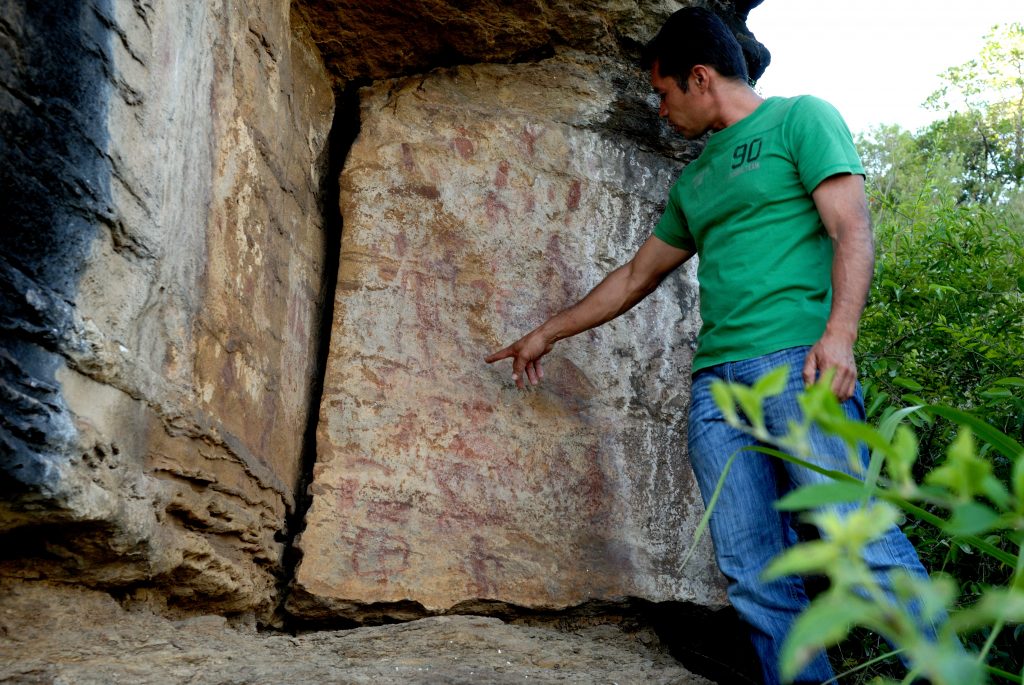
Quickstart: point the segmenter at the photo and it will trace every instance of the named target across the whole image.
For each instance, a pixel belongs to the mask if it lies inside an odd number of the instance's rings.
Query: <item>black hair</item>
[[[700,64],[713,68],[721,76],[747,83],[749,79],[747,66],[741,46],[733,33],[715,13],[703,7],[689,7],[677,11],[669,17],[656,36],[645,46],[641,63],[647,70],[657,63],[660,77],[673,77],[685,92],[688,87],[688,79],[693,66]]]

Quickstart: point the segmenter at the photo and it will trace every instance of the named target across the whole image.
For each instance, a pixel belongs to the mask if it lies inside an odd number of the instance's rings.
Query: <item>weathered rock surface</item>
[[[296,635],[258,633],[238,623],[234,629],[220,616],[200,616],[175,623],[144,610],[125,611],[107,595],[78,589],[57,590],[26,585],[0,587],[0,682],[81,685],[129,682],[138,685],[172,685],[177,683],[305,685],[309,683],[427,684],[592,683],[702,685],[710,682],[688,672],[658,648],[657,638],[648,631],[626,631],[611,625],[579,628],[571,632],[506,624],[495,618],[463,616],[435,617],[398,625]]]
[[[362,92],[362,131],[348,158],[342,178],[343,243],[330,354],[321,410],[312,504],[300,543],[303,554],[288,609],[303,617],[387,615],[406,617],[486,600],[547,609],[627,596],[715,605],[724,599],[707,544],[684,570],[679,564],[703,511],[684,452],[691,342],[699,325],[692,269],[676,274],[631,314],[590,333],[559,344],[545,362],[546,382],[530,393],[515,390],[507,363],[488,368],[482,358],[580,297],[648,237],[680,164],[628,140],[620,123],[626,95],[615,85],[640,79],[615,61],[569,52],[534,65],[457,67],[420,77],[380,82]]]
[[[7,531],[1,574],[57,578],[106,586],[159,584],[177,601],[237,612],[271,605],[280,569],[287,512],[292,508],[314,372],[325,251],[320,186],[334,101],[322,62],[300,23],[293,29],[287,0],[184,3],[119,0],[0,4],[0,121],[4,130],[0,184],[5,230],[0,232],[0,437],[3,496],[0,529]]]
[[[296,7],[308,20],[314,38],[335,78],[343,80],[362,77],[381,79],[459,63],[529,61],[551,56],[557,48],[571,47],[594,54],[609,56],[636,53],[636,48],[650,39],[670,13],[689,3],[670,0],[491,0],[469,3],[452,0],[418,0],[400,3],[358,0],[297,0]],[[762,74],[770,59],[767,50],[755,40],[744,24],[749,11],[763,0],[713,0],[710,4],[727,21],[742,43],[754,79]]]
[[[677,567],[700,511],[682,447],[695,293],[689,271],[625,319],[558,347],[542,389],[522,395],[511,388],[507,368],[484,368],[481,357],[582,294],[645,238],[679,165],[695,152],[657,125],[644,76],[626,65],[664,17],[681,5],[668,0],[358,3],[341,0],[158,2],[147,0],[56,0],[0,5],[0,318],[0,577],[41,578],[107,588],[174,609],[269,614],[288,569],[282,558],[301,507],[306,429],[316,392],[322,306],[330,302],[326,226],[337,218],[327,161],[336,87],[462,63],[548,59],[539,63],[461,67],[372,85],[363,101],[363,132],[344,177],[345,238],[326,395],[321,404],[314,500],[290,607],[308,619],[411,617],[460,606],[470,611],[504,603],[550,608],[628,596],[718,604],[723,598],[707,544],[684,571]],[[740,35],[756,75],[768,56],[742,26],[753,0],[712,1]]]

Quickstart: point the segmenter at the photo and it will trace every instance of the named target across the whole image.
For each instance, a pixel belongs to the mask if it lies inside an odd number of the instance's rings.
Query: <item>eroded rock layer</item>
[[[555,609],[590,600],[632,596],[713,604],[723,600],[708,545],[683,570],[679,564],[703,510],[685,456],[684,429],[691,345],[698,323],[692,269],[676,275],[632,313],[602,328],[559,344],[545,362],[546,379],[539,388],[523,393],[513,387],[508,365],[486,366],[482,358],[577,299],[646,240],[680,165],[674,158],[646,151],[622,134],[622,118],[637,109],[615,84],[637,83],[641,76],[615,61],[570,51],[540,63],[509,66],[465,66],[377,84],[362,91],[362,128],[342,175],[343,244],[330,353],[321,410],[312,504],[300,545],[303,555],[288,609],[307,618],[447,610],[481,600]]]

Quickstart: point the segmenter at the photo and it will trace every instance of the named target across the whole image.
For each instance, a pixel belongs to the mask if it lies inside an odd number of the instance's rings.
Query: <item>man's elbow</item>
[[[874,241],[872,224],[869,216],[856,216],[840,222],[832,233],[832,239],[836,246],[843,245],[848,245],[860,247],[866,246],[873,251]]]

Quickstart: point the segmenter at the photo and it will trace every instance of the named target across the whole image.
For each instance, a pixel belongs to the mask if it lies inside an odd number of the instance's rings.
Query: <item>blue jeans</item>
[[[774,510],[773,502],[789,491],[803,485],[830,480],[826,476],[760,453],[747,451],[735,459],[710,520],[710,529],[720,570],[728,580],[728,595],[735,609],[749,627],[752,641],[760,660],[766,685],[780,683],[778,664],[780,649],[793,621],[809,602],[801,578],[794,576],[763,583],[759,575],[769,561],[798,540],[790,513]],[[748,360],[725,363],[698,371],[693,378],[689,425],[689,455],[705,504],[709,501],[728,458],[742,447],[759,444],[754,438],[727,425],[709,390],[715,379],[752,385],[769,370],[788,363],[790,371],[786,391],[766,401],[764,408],[766,426],[773,435],[786,434],[788,421],[802,418],[796,396],[803,390],[802,369],[809,347],[795,347]],[[926,576],[914,548],[895,525],[883,537],[866,547],[865,560],[887,590],[886,572],[900,567]],[[814,428],[810,435],[815,462],[827,469],[853,473],[845,443]],[[797,682],[821,683],[834,676],[824,652],[820,652],[798,677]],[[848,416],[862,421],[865,416],[859,383],[854,397],[842,404]],[[870,458],[867,449],[861,445],[860,458],[865,470],[854,474],[862,478]],[[840,510],[857,506],[839,505]]]

